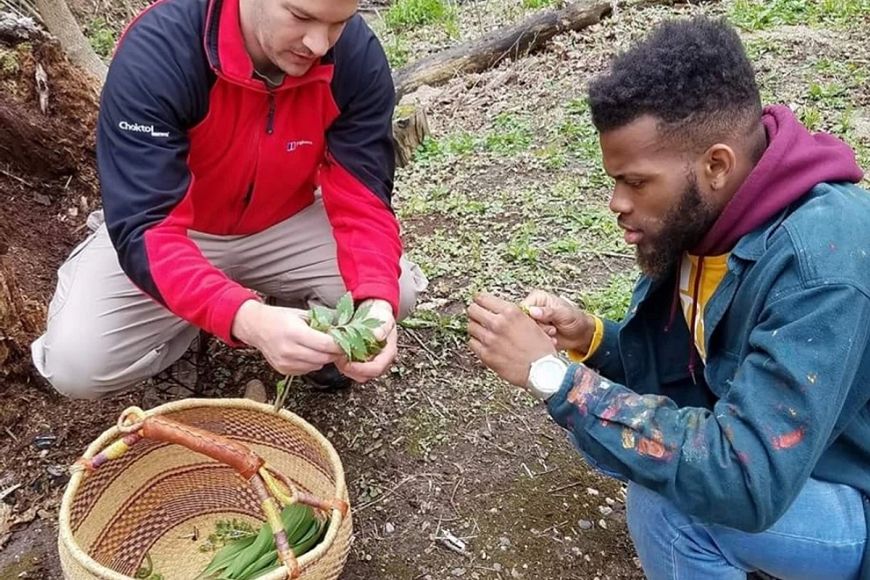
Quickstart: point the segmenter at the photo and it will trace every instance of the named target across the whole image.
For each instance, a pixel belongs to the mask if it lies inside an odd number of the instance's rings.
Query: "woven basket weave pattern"
[[[167,580],[196,578],[214,553],[199,550],[217,520],[238,518],[259,526],[263,518],[256,493],[233,469],[178,445],[143,440],[118,459],[110,461],[85,477],[77,473],[71,480],[62,504],[59,546],[65,577],[72,579],[117,579],[133,577],[148,553],[156,570]],[[349,501],[340,460],[328,442],[308,424],[286,411],[277,416],[266,406],[244,400],[189,400],[165,405],[149,412],[222,435],[245,445],[265,459],[270,467],[286,475],[301,490],[326,499],[336,497]],[[333,579],[339,576],[350,548],[352,525],[349,513],[337,527],[333,522],[322,544],[300,558],[303,579]],[[92,457],[121,434],[112,428],[91,446],[85,456]],[[285,577],[281,570],[267,577],[272,580]]]

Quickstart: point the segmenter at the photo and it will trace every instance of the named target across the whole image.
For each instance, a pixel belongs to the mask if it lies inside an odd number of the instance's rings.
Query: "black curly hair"
[[[672,137],[688,148],[705,148],[724,137],[750,131],[758,126],[762,111],[761,101],[752,66],[735,29],[724,20],[700,16],[690,19],[667,21],[656,27],[645,39],[614,59],[609,69],[590,83],[588,94],[593,123],[600,133],[622,127],[647,114],[658,119],[663,136]]]

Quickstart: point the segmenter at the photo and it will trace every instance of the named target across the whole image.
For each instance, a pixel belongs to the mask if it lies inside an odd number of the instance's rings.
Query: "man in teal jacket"
[[[666,23],[612,64],[588,89],[592,119],[599,132],[605,168],[616,183],[610,204],[643,272],[623,322],[601,321],[553,295],[536,291],[525,300],[529,317],[514,305],[484,293],[469,308],[471,347],[494,372],[546,400],[551,417],[569,432],[579,451],[598,469],[628,481],[628,525],[648,578],[742,578],[758,569],[781,578],[870,578],[866,559],[870,481],[870,194],[856,185],[863,177],[850,148],[830,135],[809,133],[786,106],[762,108],[751,65],[734,30],[723,22],[700,18]],[[574,364],[563,363],[556,350],[565,350]]]

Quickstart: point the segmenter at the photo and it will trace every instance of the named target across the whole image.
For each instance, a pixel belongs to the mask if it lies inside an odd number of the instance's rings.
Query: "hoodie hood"
[[[759,227],[783,209],[809,192],[815,185],[825,182],[859,182],[864,174],[856,162],[855,154],[847,144],[830,134],[809,132],[786,105],[768,106],[763,111],[762,122],[766,130],[768,145],[760,160],[702,240],[690,253],[699,256],[719,255],[730,251],[741,237]]]

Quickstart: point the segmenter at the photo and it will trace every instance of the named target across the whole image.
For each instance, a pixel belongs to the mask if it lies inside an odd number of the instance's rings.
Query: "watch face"
[[[537,361],[531,369],[530,383],[534,389],[544,396],[548,396],[557,392],[562,384],[567,367],[563,362],[554,357],[550,357]]]

